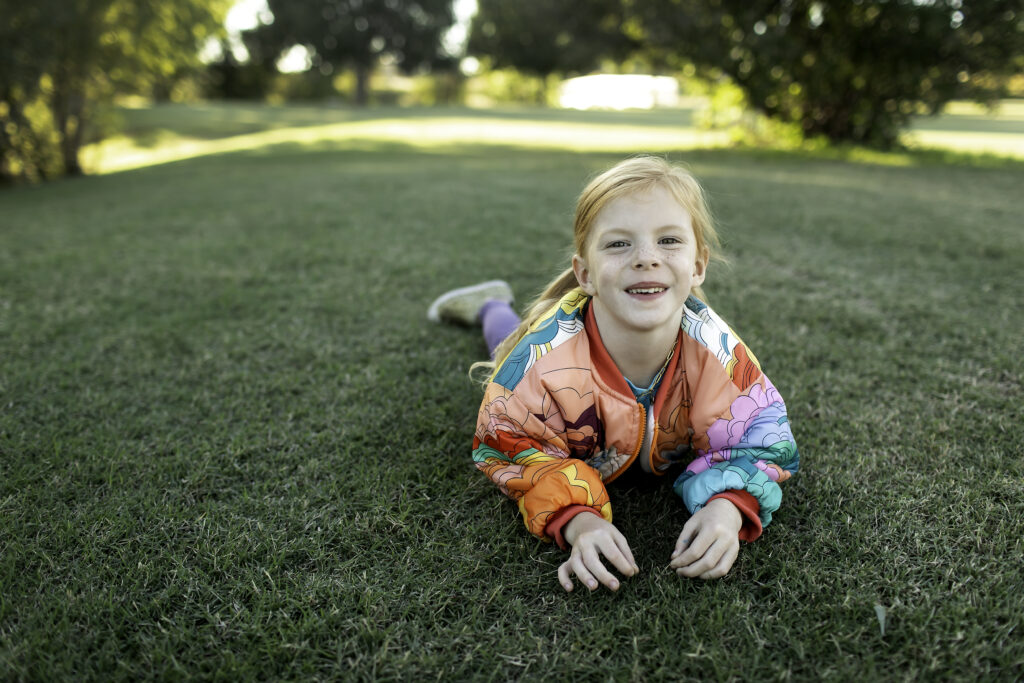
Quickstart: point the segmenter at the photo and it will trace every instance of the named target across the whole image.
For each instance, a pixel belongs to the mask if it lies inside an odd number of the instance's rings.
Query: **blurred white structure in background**
[[[559,105],[565,108],[580,109],[612,109],[616,110],[633,109],[652,109],[658,107],[674,107],[680,105],[679,86],[677,79],[667,76],[598,74],[574,78],[563,81],[559,88]]]

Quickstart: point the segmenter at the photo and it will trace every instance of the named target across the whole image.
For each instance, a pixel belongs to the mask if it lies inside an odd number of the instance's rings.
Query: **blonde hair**
[[[645,192],[657,187],[665,188],[690,215],[699,259],[703,257],[705,264],[711,259],[721,260],[718,250],[720,244],[704,192],[698,181],[687,169],[656,156],[643,155],[626,159],[592,179],[581,192],[576,204],[573,233],[575,254],[585,254],[596,217],[611,202],[624,196]],[[504,359],[527,333],[529,329],[567,294],[579,286],[571,264],[547,285],[531,304],[517,329],[498,345],[494,353],[494,360],[474,363],[469,370],[472,376],[477,369],[485,368],[492,372],[499,362]],[[691,292],[702,300],[707,300],[700,287],[695,287]]]

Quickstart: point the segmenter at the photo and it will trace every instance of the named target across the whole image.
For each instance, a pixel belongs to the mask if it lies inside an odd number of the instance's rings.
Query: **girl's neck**
[[[677,339],[680,327],[679,322],[644,331],[619,329],[599,304],[594,309],[594,318],[601,336],[602,343],[621,373],[638,388],[647,388],[663,366]]]

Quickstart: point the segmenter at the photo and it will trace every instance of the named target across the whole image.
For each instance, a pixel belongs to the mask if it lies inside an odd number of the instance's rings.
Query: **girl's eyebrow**
[[[632,235],[637,231],[629,228],[616,226],[602,230],[597,234],[601,237],[605,237],[609,235],[617,234]],[[676,231],[687,232],[688,226],[676,224],[666,224],[659,227],[654,228],[654,232],[659,233],[671,231]]]

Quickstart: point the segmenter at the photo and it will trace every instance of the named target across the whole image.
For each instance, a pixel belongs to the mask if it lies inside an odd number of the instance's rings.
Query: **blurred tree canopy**
[[[478,10],[471,23],[467,51],[471,54],[488,58],[492,66],[497,68],[512,67],[529,74],[544,77],[557,73],[584,73],[595,68],[605,59],[622,60],[640,46],[638,42],[622,31],[625,9],[623,0],[595,0],[582,4],[575,0],[478,0]]]
[[[835,142],[851,142],[885,148],[896,144],[899,132],[916,113],[934,113],[953,98],[992,100],[1004,94],[1008,77],[1024,70],[1024,0],[853,0],[842,2],[803,0],[599,0],[573,12],[567,2],[480,0],[481,13],[472,25],[469,52],[491,58],[497,63],[536,73],[586,71],[602,57],[617,58],[624,45],[633,44],[650,62],[675,69],[691,63],[710,75],[726,74],[743,90],[750,106],[777,120],[798,123],[806,136],[822,135]],[[627,42],[608,36],[619,30]]]
[[[92,128],[99,108],[118,93],[166,92],[183,70],[199,67],[198,48],[210,37],[222,32],[224,19],[231,0],[177,0],[168,3],[139,0],[0,0],[0,113],[0,180],[43,179],[63,174],[80,175],[79,150],[96,133]]]
[[[325,73],[351,67],[356,75],[355,102],[360,105],[367,104],[369,78],[374,66],[385,55],[407,74],[419,68],[453,69],[457,60],[443,51],[441,37],[455,23],[451,0],[267,0],[275,20],[246,33],[244,40],[252,58],[270,67],[285,51],[296,45],[303,45],[310,53],[313,67]]]
[[[895,145],[900,130],[915,113],[935,113],[953,98],[995,99],[1008,76],[1019,70],[1024,49],[1024,3],[1020,0],[862,0],[858,2],[820,2],[808,0],[646,0],[634,3],[634,25],[642,30],[648,46],[668,60],[684,58],[703,68],[724,72],[744,91],[751,106],[775,119],[798,123],[806,135],[885,148]]]

